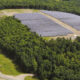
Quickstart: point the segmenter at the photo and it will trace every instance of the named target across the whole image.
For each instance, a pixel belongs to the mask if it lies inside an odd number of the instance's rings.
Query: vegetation
[[[27,76],[25,79],[26,80],[40,80],[34,77]]]
[[[0,48],[7,52],[7,55],[14,59],[24,70],[24,71],[29,72],[35,72],[33,73],[37,72],[37,69],[40,64],[43,60],[42,60],[42,57],[40,57],[41,59],[40,59],[41,61],[37,61],[39,60],[38,58],[39,54],[41,56],[42,54],[43,58],[45,56],[44,53],[46,52],[47,55],[48,53],[48,47],[44,45],[46,45],[44,40],[36,34],[35,33],[31,33],[29,30],[29,28],[27,28],[27,26],[22,25],[19,21],[14,19],[15,18],[9,17],[5,18],[0,20],[0,30],[1,28],[0,35]]]
[[[22,73],[19,71],[18,72],[19,67],[15,65],[14,65],[13,61],[5,56],[4,54],[0,53],[0,71],[5,74],[12,75],[18,75]]]
[[[27,72],[36,74],[40,80],[80,80],[80,37],[76,38],[76,40],[72,41],[71,39],[67,39],[69,40],[63,38],[61,39],[59,38],[55,40],[51,40],[47,41],[43,40],[43,38],[39,36],[35,33],[30,32],[30,30],[28,27],[21,24],[20,21],[17,20],[12,17],[5,17],[0,20],[0,50],[1,48],[3,52],[4,51],[7,53],[3,53],[6,55],[16,62],[24,72]],[[42,9],[53,10],[69,12],[74,13],[80,15],[80,0],[0,0],[0,9],[11,8],[29,8]],[[20,72],[16,70],[17,66],[13,64],[13,63],[10,59],[6,58],[3,54],[0,54],[0,71],[1,71],[6,74],[10,74],[15,75],[20,74]],[[26,77],[26,80],[38,80],[38,79],[31,77]],[[46,40],[49,38],[45,38]]]
[[[48,41],[47,46],[48,44],[48,48],[49,46],[52,50],[52,51],[56,52],[55,57],[56,58],[54,62],[55,62],[54,66],[55,64],[54,70],[52,75],[54,76],[54,75],[56,76],[51,79],[52,80],[79,80],[80,78],[79,74],[80,76],[80,67],[79,69],[80,65],[80,58],[79,60],[80,56],[80,44],[79,40],[80,42],[80,37],[78,37],[73,43],[72,40],[67,40],[63,38],[63,39],[58,38],[57,40],[52,40]]]
[[[30,32],[29,28],[28,27],[21,24],[20,21],[17,20],[12,17],[5,17],[0,20],[0,47],[3,51],[8,52],[4,55],[6,55],[13,59],[23,70],[23,71],[36,74],[40,80],[80,80],[80,37],[73,41],[71,39],[67,39],[69,40],[63,38],[61,39],[59,38],[55,40],[51,40],[47,41],[43,40],[43,38],[39,36],[35,33]],[[2,58],[1,56],[0,60]],[[28,78],[27,76],[26,80]]]
[[[11,8],[30,8],[41,9],[54,10],[62,11],[69,12],[73,13],[78,14],[80,15],[80,0],[0,0],[0,9]]]

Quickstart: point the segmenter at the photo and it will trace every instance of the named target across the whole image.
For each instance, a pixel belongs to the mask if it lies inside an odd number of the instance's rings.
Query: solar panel
[[[21,14],[15,14],[15,18],[18,18],[20,20],[32,20],[37,19],[35,20],[42,19],[46,19],[46,17],[38,13],[25,13]]]
[[[32,32],[35,32],[42,36],[59,36],[64,35],[71,34],[73,33],[69,30],[62,27],[61,26],[54,22],[50,19],[45,16],[38,13],[27,13],[23,14],[16,14],[15,17],[16,18],[20,20],[22,24],[26,25],[30,28]]]
[[[79,30],[80,32],[80,16],[74,14],[62,12],[56,11],[51,11],[41,10],[41,12],[45,13],[60,20],[61,21],[71,26],[77,30]]]

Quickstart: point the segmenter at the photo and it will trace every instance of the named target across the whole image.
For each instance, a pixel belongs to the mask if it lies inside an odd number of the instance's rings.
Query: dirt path
[[[74,38],[75,36],[80,36],[80,31],[78,31],[72,27],[72,26],[68,25],[65,23],[55,18],[56,18],[42,12],[39,13],[41,14],[48,17],[49,19],[53,20],[55,22],[63,27],[73,32],[73,34],[68,34],[67,36],[62,36],[62,37],[71,37]],[[54,37],[54,38],[57,38],[57,37]],[[59,36],[58,36],[59,37]]]
[[[9,16],[11,16],[17,13],[18,12],[10,12],[12,13],[8,12],[8,14],[6,11],[2,11],[4,15]]]
[[[22,74],[18,76],[13,76],[2,74],[0,71],[0,78],[2,78],[2,80],[24,80],[26,76],[34,76],[34,74]]]
[[[7,79],[0,78],[0,80],[5,80]]]

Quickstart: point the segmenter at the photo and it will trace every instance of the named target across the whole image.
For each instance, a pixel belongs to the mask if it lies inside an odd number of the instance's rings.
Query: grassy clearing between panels
[[[18,70],[18,66],[14,64],[12,60],[6,57],[4,54],[0,53],[0,72],[1,72],[8,75],[14,75],[15,76],[21,74],[20,70],[19,72]]]
[[[52,37],[43,37],[43,39],[47,41],[52,39]]]
[[[27,80],[39,80],[39,79],[35,77],[28,76],[24,79]]]

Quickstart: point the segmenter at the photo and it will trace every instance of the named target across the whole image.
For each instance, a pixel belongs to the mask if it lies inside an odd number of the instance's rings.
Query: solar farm
[[[20,20],[22,24],[26,25],[30,28],[32,32],[36,32],[38,34],[42,36],[50,37],[54,36],[52,37],[57,36],[64,36],[69,34],[73,34],[74,33],[69,30],[63,27],[52,20],[45,16],[39,13],[24,13],[22,14],[17,14],[13,15],[16,16],[14,17]]]
[[[74,14],[62,12],[56,11],[51,11],[41,10],[41,12],[42,12],[56,18],[65,23],[71,26],[77,30],[80,31],[80,16]]]

